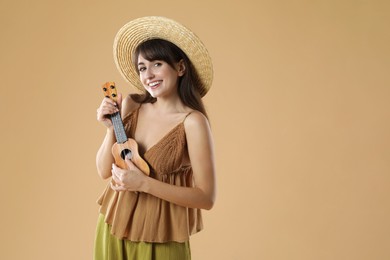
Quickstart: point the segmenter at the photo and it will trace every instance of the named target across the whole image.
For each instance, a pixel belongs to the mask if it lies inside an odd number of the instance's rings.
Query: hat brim
[[[200,79],[200,94],[202,97],[207,93],[211,86],[213,78],[213,70],[211,58],[206,48],[199,38],[191,31],[182,25],[175,21],[164,17],[154,16],[149,16],[136,19],[129,22],[122,27],[118,32],[115,38],[113,48],[115,64],[123,77],[131,84],[141,90],[145,90],[140,80],[136,69],[132,61],[135,50],[139,44],[151,39],[163,39],[172,42],[182,50],[188,57],[192,63]]]

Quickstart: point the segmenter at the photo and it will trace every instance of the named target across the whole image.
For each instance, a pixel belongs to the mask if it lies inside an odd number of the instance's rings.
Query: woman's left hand
[[[132,161],[126,158],[126,163],[128,167],[128,169],[122,169],[117,166],[118,165],[113,164],[112,167],[112,176],[113,182],[111,182],[111,188],[116,191],[140,191],[142,184],[143,180],[147,177],[136,167]]]

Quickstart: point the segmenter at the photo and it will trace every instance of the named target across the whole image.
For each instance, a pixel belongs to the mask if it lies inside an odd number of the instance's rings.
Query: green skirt
[[[100,214],[97,225],[95,241],[94,260],[191,260],[190,246],[189,241],[183,243],[175,242],[158,243],[138,242],[133,242],[129,240],[119,239],[112,235],[110,231],[110,227],[104,220],[104,215]]]

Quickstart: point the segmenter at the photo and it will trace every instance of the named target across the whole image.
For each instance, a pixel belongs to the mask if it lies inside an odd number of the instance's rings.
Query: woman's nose
[[[148,69],[148,71],[147,69],[145,75],[146,79],[150,79],[154,77],[154,75],[152,71],[153,70]]]

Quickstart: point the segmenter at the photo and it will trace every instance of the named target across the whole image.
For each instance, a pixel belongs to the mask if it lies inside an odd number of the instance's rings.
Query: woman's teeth
[[[159,84],[160,82],[161,81],[157,81],[155,82],[149,83],[149,87],[153,87]]]

